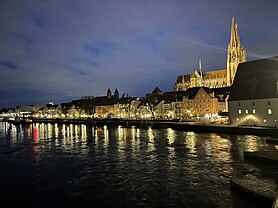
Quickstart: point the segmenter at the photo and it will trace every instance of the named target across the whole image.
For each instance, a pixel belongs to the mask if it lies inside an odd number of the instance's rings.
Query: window
[[[268,105],[271,105],[271,101],[268,101]]]
[[[252,102],[252,106],[255,106],[255,102]]]
[[[245,113],[248,114],[248,109],[247,110],[246,108]]]
[[[268,114],[271,115],[272,113],[272,111],[269,107],[268,112]]]
[[[256,110],[254,108],[252,112],[253,112],[254,115],[256,112]]]
[[[241,106],[239,101],[238,106]]]
[[[242,113],[241,110],[238,110],[238,114],[241,114]]]

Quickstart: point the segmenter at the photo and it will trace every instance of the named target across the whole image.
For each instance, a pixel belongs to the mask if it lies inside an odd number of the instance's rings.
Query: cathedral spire
[[[240,40],[238,29],[238,25],[235,21],[234,17],[232,17],[231,33],[230,38],[230,42],[228,46],[227,61],[227,84],[228,86],[232,85],[232,84],[234,80],[238,65],[238,64],[246,61],[246,57],[245,50],[241,45]]]
[[[238,31],[238,25],[236,22],[235,29],[235,33],[237,45],[239,48],[241,46],[240,39]]]
[[[202,78],[202,65],[200,57],[199,60],[199,71],[201,75]]]
[[[231,31],[230,38],[230,45],[234,47],[239,47],[241,46],[239,34],[238,29],[238,25],[235,21],[235,19],[233,16],[232,19]]]

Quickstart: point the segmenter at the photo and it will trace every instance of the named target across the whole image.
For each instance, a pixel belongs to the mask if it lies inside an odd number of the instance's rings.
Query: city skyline
[[[203,70],[207,71],[226,68],[227,47],[229,42],[232,16],[238,21],[241,41],[247,50],[247,60],[253,60],[277,55],[278,43],[278,28],[275,22],[278,16],[276,10],[278,3],[274,0],[269,0],[263,3],[256,3],[249,1],[210,1],[210,5],[205,1],[92,1],[46,1],[29,1],[1,1],[0,6],[0,42],[1,48],[0,52],[1,90],[0,108],[18,105],[36,104],[49,101],[63,102],[89,95],[97,96],[105,94],[108,88],[114,90],[118,88],[121,94],[125,92],[132,96],[143,96],[158,86],[164,91],[171,91],[178,75],[191,73],[198,68],[198,62],[201,58]]]

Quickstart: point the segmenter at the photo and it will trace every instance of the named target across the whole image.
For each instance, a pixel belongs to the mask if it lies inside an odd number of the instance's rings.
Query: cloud
[[[38,16],[33,18],[34,24],[38,27],[42,29],[47,29],[50,25],[50,20],[48,19],[44,16]]]
[[[194,1],[174,0],[170,1],[158,0],[150,1],[146,0],[136,1],[118,0],[120,1],[84,0],[37,1],[28,0],[24,1],[2,1],[0,9],[0,65],[1,69],[0,86],[2,90],[10,90],[26,88],[53,94],[58,93],[61,97],[91,95],[95,96],[105,94],[108,87],[117,88],[129,93],[129,95],[140,96],[151,90],[157,85],[166,90],[171,90],[178,75],[193,72],[198,66],[198,59],[202,59],[204,71],[226,68],[226,52],[229,40],[231,19],[234,15],[239,25],[239,33],[243,44],[251,60],[264,56],[272,56],[277,54],[278,29],[275,21],[278,17],[276,9],[278,5],[277,0],[270,0],[266,3],[255,3],[251,0],[241,1],[198,0]]]
[[[12,69],[17,69],[17,66],[13,61],[9,60],[0,60],[0,65],[4,66],[5,68]]]
[[[18,105],[33,105],[45,103],[52,101],[56,103],[65,102],[74,99],[79,98],[75,96],[68,96],[58,93],[51,93],[44,91],[32,89],[24,88],[14,88],[16,89],[8,90],[0,90],[1,97],[0,98],[1,107],[14,107]]]
[[[104,53],[108,52],[108,50],[110,50],[116,47],[114,43],[112,42],[107,41],[103,40],[104,41],[97,41],[96,43],[90,44],[86,44],[84,47],[85,51],[87,52],[87,51],[91,53],[91,54],[95,56],[99,56],[103,54]]]

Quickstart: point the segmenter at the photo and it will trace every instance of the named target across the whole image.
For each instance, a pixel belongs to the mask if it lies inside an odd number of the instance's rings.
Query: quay
[[[34,119],[32,123],[44,123],[77,124],[81,124],[97,126],[105,125],[110,126],[118,126],[118,125],[130,127],[132,126],[141,127],[164,128],[171,128],[176,130],[191,131],[196,132],[219,133],[231,134],[242,135],[248,135],[269,136],[273,137],[270,142],[278,142],[278,128],[270,127],[263,127],[241,126],[236,126],[225,124],[217,124],[200,122],[190,121],[182,122],[184,121],[162,120],[135,120],[113,119],[55,119]]]
[[[249,174],[245,176],[240,178],[234,178],[230,179],[230,188],[233,190],[241,192],[254,198],[259,202],[260,202],[266,205],[265,207],[271,207],[274,203],[276,200],[277,194],[276,189],[276,185],[274,181],[269,179],[262,179],[258,178],[255,176]]]
[[[275,175],[274,178],[259,178],[255,176],[250,174],[246,174],[246,175],[242,177],[232,178],[230,180],[230,188],[233,190],[239,191],[254,197],[259,201],[264,203],[267,207],[278,208],[278,174],[277,170],[278,160],[278,151],[257,151],[255,152],[244,152],[244,159],[249,161],[253,161],[257,163],[262,163],[266,165],[272,166],[274,171],[273,174]]]

